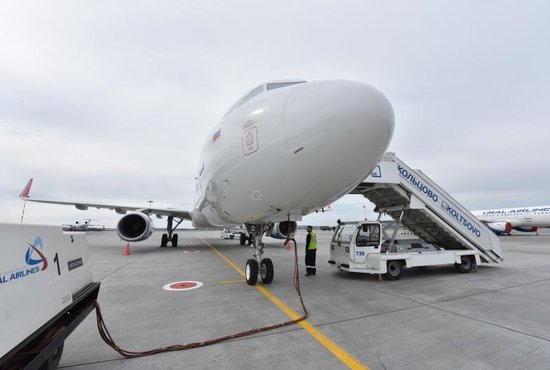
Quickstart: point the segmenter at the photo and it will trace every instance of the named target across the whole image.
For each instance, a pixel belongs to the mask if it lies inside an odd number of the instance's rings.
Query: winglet
[[[25,200],[30,198],[30,192],[33,181],[33,178],[30,178],[30,179],[20,194],[20,198]]]

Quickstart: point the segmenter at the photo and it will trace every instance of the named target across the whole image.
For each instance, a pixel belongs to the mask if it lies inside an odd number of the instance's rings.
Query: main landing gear
[[[162,235],[160,248],[161,247],[167,247],[169,242],[171,243],[172,247],[177,247],[178,245],[178,235],[177,233],[173,233],[181,223],[184,220],[180,218],[176,218],[176,223],[174,227],[173,225],[174,221],[174,217],[172,216],[168,216],[167,225],[167,232]]]
[[[260,276],[264,284],[269,284],[273,281],[274,275],[274,269],[272,261],[268,258],[262,258],[264,249],[264,244],[262,241],[262,236],[268,230],[268,225],[260,224],[262,225],[246,225],[251,240],[252,246],[255,249],[254,258],[249,259],[246,264],[245,271],[245,277],[248,285],[255,285],[258,279],[258,276]]]

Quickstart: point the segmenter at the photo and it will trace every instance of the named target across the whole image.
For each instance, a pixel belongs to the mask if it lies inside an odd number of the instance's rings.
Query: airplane
[[[30,198],[31,179],[20,195],[23,200],[42,203],[72,205],[81,211],[89,208],[110,209],[123,215],[117,224],[117,232],[121,239],[130,242],[146,240],[153,232],[152,215],[161,218],[167,215],[167,229],[161,239],[161,247],[178,246],[178,234],[174,232],[183,220],[191,220],[194,227],[199,228],[242,226],[250,234],[255,256],[246,262],[245,274],[248,285],[256,284],[259,275],[265,284],[271,283],[274,276],[273,262],[268,258],[263,258],[264,248],[262,237],[265,233],[285,237],[293,234],[302,216],[325,207],[355,188],[370,173],[387,149],[394,131],[394,113],[389,100],[378,90],[364,83],[344,80],[324,80],[320,81],[286,80],[264,83],[250,90],[231,107],[207,137],[201,150],[196,179],[195,199],[191,210],[171,208],[149,207],[143,208],[112,204]]]
[[[94,219],[88,218],[90,219],[85,219],[81,222],[76,220],[74,224],[70,224],[62,225],[62,226],[64,230],[73,231],[103,231],[105,230],[105,226],[99,225],[95,225],[90,222],[95,221],[99,221],[98,219]]]
[[[538,232],[538,228],[550,227],[550,206],[535,206],[533,207],[524,207],[500,209],[488,210],[480,210],[471,212],[476,218],[483,222],[492,230],[497,234],[510,234],[512,230],[524,232]]]

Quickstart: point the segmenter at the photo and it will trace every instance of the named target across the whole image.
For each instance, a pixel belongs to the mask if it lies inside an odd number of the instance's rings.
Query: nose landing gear
[[[255,250],[254,255],[255,259],[249,259],[246,264],[245,271],[245,278],[248,285],[255,285],[258,279],[258,275],[260,276],[264,284],[269,284],[273,281],[274,275],[274,271],[273,262],[268,258],[262,258],[265,244],[262,242],[262,238],[269,225],[262,224],[260,225],[246,225],[252,242],[252,246]]]

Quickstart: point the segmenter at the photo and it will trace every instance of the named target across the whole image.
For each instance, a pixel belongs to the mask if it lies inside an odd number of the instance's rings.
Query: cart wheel
[[[59,363],[62,356],[64,346],[63,342],[48,359],[42,365],[39,369],[40,370],[53,370],[57,369]]]
[[[263,283],[268,284],[269,284],[273,281],[274,275],[274,269],[272,261],[268,258],[266,258],[261,261],[260,272],[260,273]]]
[[[474,264],[470,256],[462,256],[461,259],[461,263],[456,265],[458,269],[461,273],[467,273],[471,272],[474,266]]]
[[[401,261],[394,260],[392,261],[388,261],[387,264],[387,272],[385,275],[387,280],[397,280],[401,277],[402,271],[402,266],[400,262]]]
[[[246,281],[248,285],[255,285],[257,281],[258,275],[258,269],[259,269],[257,261],[254,259],[249,259],[246,264],[245,271],[245,275]]]

